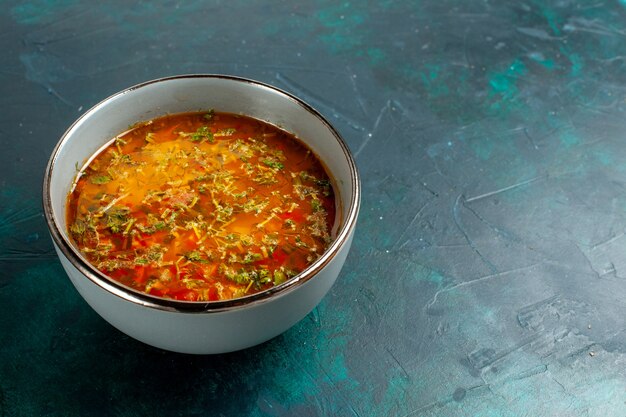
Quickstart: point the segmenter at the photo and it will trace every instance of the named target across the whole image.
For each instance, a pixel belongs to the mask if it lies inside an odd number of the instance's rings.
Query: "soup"
[[[68,197],[67,221],[70,238],[88,261],[105,274],[127,286],[157,296],[186,301],[209,301],[230,299],[255,293],[278,285],[295,276],[318,258],[330,244],[335,216],[335,200],[330,179],[318,158],[300,141],[292,135],[272,125],[249,117],[211,111],[166,116],[136,125],[115,138],[80,170],[74,187]]]

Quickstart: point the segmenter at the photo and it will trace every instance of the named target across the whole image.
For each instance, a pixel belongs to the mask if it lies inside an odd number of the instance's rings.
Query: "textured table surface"
[[[446,1],[290,2],[237,1],[97,2],[30,0],[0,2],[0,325],[0,416],[141,415],[244,416],[626,416],[626,65],[626,2],[622,0],[574,1]],[[317,108],[338,128],[353,151],[363,179],[362,209],[352,250],[336,285],[313,312],[288,332],[260,346],[232,354],[208,356],[174,354],[146,346],[122,334],[96,315],[72,287],[54,253],[41,212],[41,182],[46,161],[63,131],[88,108],[114,92],[149,79],[184,73],[227,73],[260,80],[296,94]]]

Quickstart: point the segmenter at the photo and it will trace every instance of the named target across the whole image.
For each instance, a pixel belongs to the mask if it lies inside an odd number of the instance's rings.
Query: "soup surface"
[[[261,291],[282,283],[302,271],[322,254],[332,240],[331,233],[335,216],[335,200],[329,178],[318,158],[301,142],[290,134],[264,122],[238,115],[210,111],[166,116],[133,127],[117,137],[81,170],[74,188],[68,197],[67,225],[73,242],[94,266],[112,278],[130,287],[156,296],[189,301],[206,301],[230,299]]]

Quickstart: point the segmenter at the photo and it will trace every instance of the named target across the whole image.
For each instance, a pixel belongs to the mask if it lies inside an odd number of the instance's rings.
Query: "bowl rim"
[[[93,106],[72,123],[60,138],[52,152],[47,164],[43,181],[43,209],[47,225],[54,243],[68,261],[83,275],[94,284],[115,296],[139,305],[157,310],[182,313],[207,313],[229,311],[267,302],[293,291],[315,277],[335,257],[350,238],[355,227],[360,207],[361,191],[360,177],[353,156],[343,138],[333,126],[313,107],[294,95],[276,87],[259,81],[237,76],[221,74],[184,74],[159,78],[134,85],[111,95]],[[213,301],[188,301],[168,299],[151,295],[131,288],[114,280],[98,270],[79,254],[78,250],[72,245],[66,232],[61,230],[53,214],[51,192],[50,188],[52,175],[59,152],[76,126],[97,113],[99,109],[118,97],[154,84],[193,78],[228,80],[257,86],[279,95],[301,107],[316,118],[328,129],[339,145],[348,164],[353,192],[346,210],[346,219],[340,227],[334,240],[323,255],[296,276],[279,285],[257,293],[234,299]]]

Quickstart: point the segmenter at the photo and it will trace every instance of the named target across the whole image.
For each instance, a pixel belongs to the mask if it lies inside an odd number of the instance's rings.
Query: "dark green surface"
[[[0,145],[0,416],[81,415],[308,416],[626,416],[626,60],[626,1],[532,1],[308,2],[203,2],[97,3],[40,0],[27,2],[0,1]],[[339,280],[317,309],[288,332],[258,347],[224,356],[190,356],[159,351],[128,338],[97,317],[71,286],[55,256],[41,212],[40,186],[46,161],[61,133],[84,111],[108,95],[144,80],[182,73],[225,73],[257,79],[294,93],[321,111],[341,131],[356,157],[363,179],[363,205],[353,248]]]

